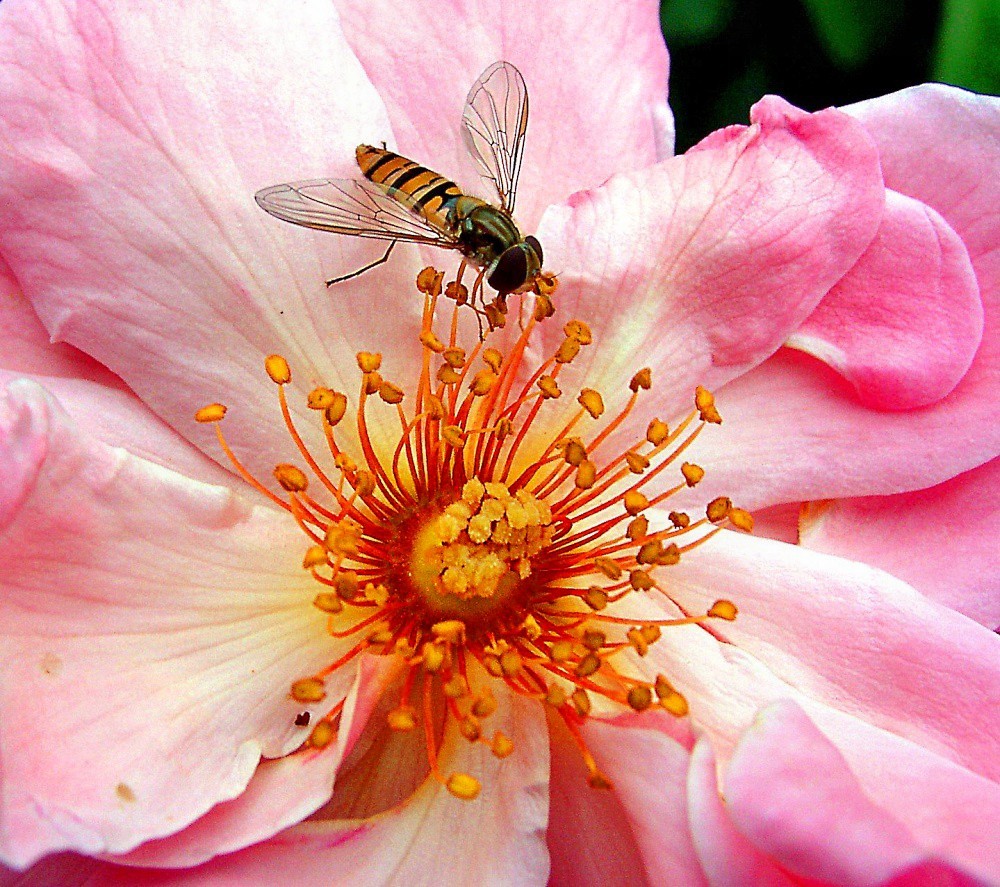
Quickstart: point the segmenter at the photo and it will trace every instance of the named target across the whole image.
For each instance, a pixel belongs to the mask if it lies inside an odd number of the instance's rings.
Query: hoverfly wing
[[[431,225],[426,219],[411,212],[407,205],[378,185],[366,179],[317,179],[267,187],[257,192],[254,198],[260,207],[276,218],[306,227],[350,236],[426,244],[444,248],[458,248],[457,238]]]
[[[513,212],[518,179],[522,161],[529,109],[527,88],[520,72],[511,63],[500,61],[488,67],[473,85],[468,95],[463,115],[463,136],[468,149],[480,168],[481,176],[495,187],[503,209]]]

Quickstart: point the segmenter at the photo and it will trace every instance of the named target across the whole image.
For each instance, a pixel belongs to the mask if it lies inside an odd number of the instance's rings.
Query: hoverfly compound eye
[[[491,287],[501,293],[508,293],[513,292],[526,283],[528,272],[528,259],[523,247],[519,244],[508,248],[500,257],[493,271],[488,278],[488,282]]]
[[[538,240],[533,235],[529,235],[524,238],[526,244],[530,246],[537,256],[539,266],[541,267],[544,263],[542,246]]]

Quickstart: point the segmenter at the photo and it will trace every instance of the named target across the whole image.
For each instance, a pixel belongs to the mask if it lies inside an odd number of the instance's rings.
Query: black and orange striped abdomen
[[[455,183],[416,163],[389,150],[361,144],[356,150],[357,162],[364,176],[373,182],[386,188],[392,196],[442,230],[449,230],[448,212],[462,193]]]

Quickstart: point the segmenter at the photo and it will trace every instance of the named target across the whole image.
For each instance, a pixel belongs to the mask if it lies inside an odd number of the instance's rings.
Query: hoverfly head
[[[501,254],[488,279],[489,285],[500,293],[504,294],[518,291],[541,271],[542,249],[537,239],[530,235],[522,242],[510,247]]]

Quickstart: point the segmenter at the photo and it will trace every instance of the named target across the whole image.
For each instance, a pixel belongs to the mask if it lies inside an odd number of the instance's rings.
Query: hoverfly
[[[512,218],[528,120],[528,94],[522,74],[511,64],[502,60],[489,66],[470,88],[462,115],[463,138],[484,179],[497,192],[499,207],[465,193],[452,181],[384,147],[359,145],[355,154],[363,179],[319,179],[271,186],[256,192],[255,201],[272,216],[303,226],[345,235],[391,241],[383,256],[352,273],[327,281],[328,286],[360,275],[386,262],[397,242],[407,242],[457,250],[464,258],[458,276],[459,282],[467,262],[480,270],[472,290],[473,308],[484,279],[497,292],[502,311],[506,295],[530,288],[541,271],[543,254],[540,242],[532,235],[523,236]]]

